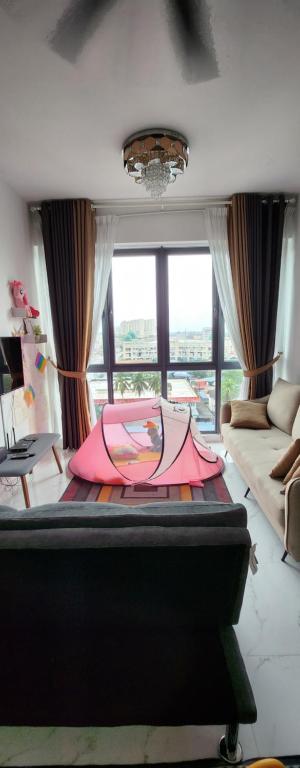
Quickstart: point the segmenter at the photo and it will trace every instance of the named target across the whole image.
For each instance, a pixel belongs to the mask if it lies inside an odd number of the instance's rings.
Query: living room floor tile
[[[253,727],[254,733],[258,748],[258,755],[263,756],[267,755],[271,756],[299,754],[300,748],[299,709],[300,655],[296,656],[271,656],[247,657],[247,667],[254,690],[258,712],[258,721]]]
[[[138,727],[92,728],[0,728],[0,766],[78,765],[141,764],[164,762],[175,762],[217,757],[219,741],[224,732],[224,727],[203,727],[187,726],[179,728],[139,726]],[[240,729],[240,738],[245,759],[257,756],[257,746],[252,726],[243,725]]]
[[[292,566],[285,565],[279,560],[279,564],[275,563],[259,564],[258,571],[254,576],[249,572],[237,634],[243,656],[254,655],[292,655],[300,653],[300,572]]]

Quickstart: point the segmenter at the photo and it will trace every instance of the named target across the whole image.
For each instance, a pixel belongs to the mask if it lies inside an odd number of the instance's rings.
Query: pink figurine
[[[15,307],[22,308],[26,310],[27,317],[34,318],[39,317],[39,311],[32,307],[29,303],[26,289],[22,281],[15,280],[13,281],[9,281],[9,286],[10,286]]]

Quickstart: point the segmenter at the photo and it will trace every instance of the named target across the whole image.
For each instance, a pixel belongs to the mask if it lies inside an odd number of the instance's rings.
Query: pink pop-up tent
[[[204,481],[221,473],[223,469],[223,460],[210,449],[203,436],[199,432],[192,417],[189,405],[172,403],[160,398],[129,404],[105,405],[100,418],[88,437],[70,462],[70,469],[74,475],[93,482],[115,485],[129,485],[143,483],[158,485],[188,484],[202,486]]]

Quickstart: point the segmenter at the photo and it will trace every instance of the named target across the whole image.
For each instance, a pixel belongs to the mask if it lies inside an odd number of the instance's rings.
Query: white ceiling
[[[74,66],[62,59],[49,48],[45,39],[66,4],[66,0],[13,0],[11,14],[0,9],[0,174],[29,201],[55,197],[85,196],[95,199],[143,198],[145,193],[123,171],[121,156],[122,143],[129,134],[143,127],[164,126],[173,128],[185,134],[190,142],[190,164],[183,179],[179,177],[168,196],[226,195],[239,191],[300,191],[300,0],[209,0],[213,36],[219,65],[220,77],[205,83],[187,84],[184,80],[171,43],[164,0],[119,0],[103,20]]]

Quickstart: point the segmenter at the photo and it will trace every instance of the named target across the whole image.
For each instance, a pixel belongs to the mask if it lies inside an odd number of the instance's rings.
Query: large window
[[[157,363],[157,334],[156,311],[156,260],[154,255],[137,255],[132,256],[128,255],[120,256],[114,256],[112,267],[112,293],[114,340],[114,352],[115,362],[128,365],[139,363]]]
[[[212,264],[210,253],[196,254],[182,254],[178,253],[168,255],[168,284],[169,306],[169,329],[170,361],[176,363],[211,361],[213,352],[212,342],[213,330]]]
[[[242,375],[230,337],[224,324],[213,274],[211,257],[208,248],[203,248],[115,251],[103,322],[103,334],[88,373],[98,414],[105,402],[128,402],[162,395],[172,401],[189,403],[194,417],[203,432],[219,432],[219,410],[223,401],[237,396]]]

